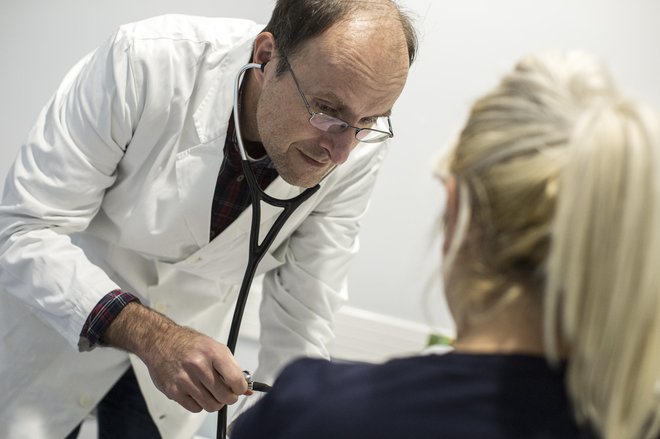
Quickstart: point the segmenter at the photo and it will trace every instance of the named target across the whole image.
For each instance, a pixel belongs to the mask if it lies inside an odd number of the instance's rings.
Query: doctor
[[[100,429],[111,438],[191,438],[204,418],[193,412],[216,411],[248,390],[241,369],[222,342],[222,323],[233,305],[246,262],[250,221],[249,200],[235,144],[234,125],[238,117],[254,171],[270,196],[288,199],[321,181],[321,189],[291,216],[259,267],[264,277],[259,364],[255,379],[270,382],[286,362],[299,355],[327,357],[333,315],[346,299],[347,266],[358,248],[357,234],[386,146],[380,140],[393,136],[389,115],[404,85],[416,48],[416,35],[408,18],[389,0],[358,2],[346,0],[279,0],[267,28],[245,20],[175,16],[163,16],[123,26],[107,41],[72,68],[40,115],[7,176],[0,215],[0,438],[76,438],[76,426],[96,406]],[[240,114],[232,113],[233,85],[238,70],[249,61],[265,65],[246,74],[240,90]],[[279,212],[264,206],[260,227],[269,228]],[[357,141],[366,131],[369,143]]]

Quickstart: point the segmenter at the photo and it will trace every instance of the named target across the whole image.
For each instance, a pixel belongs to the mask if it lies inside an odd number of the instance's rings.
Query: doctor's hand
[[[204,409],[209,412],[218,411],[226,404],[234,404],[239,396],[248,392],[247,382],[240,367],[227,347],[213,339],[192,329],[180,326],[161,314],[137,303],[133,302],[128,304],[109,326],[103,337],[103,342],[112,346],[124,349],[137,355],[146,365],[156,387],[169,398],[175,401],[191,412],[199,412]]]

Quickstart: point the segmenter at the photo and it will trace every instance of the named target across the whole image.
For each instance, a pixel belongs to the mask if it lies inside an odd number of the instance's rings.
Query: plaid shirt
[[[119,313],[128,303],[136,301],[140,303],[139,299],[131,294],[120,290],[113,290],[101,299],[94,308],[86,320],[80,335],[81,340],[86,340],[82,350],[89,350],[99,343],[101,337],[110,324]]]
[[[236,134],[232,115],[229,122],[224,149],[224,158],[218,176],[212,204],[210,228],[210,240],[212,240],[228,227],[251,203],[248,186],[242,171],[241,158],[236,139]],[[128,303],[139,300],[130,293],[119,290],[115,290],[107,294],[99,301],[86,320],[80,335],[82,339],[87,340],[89,350],[98,343],[105,331],[114,319]],[[265,157],[251,162],[251,167],[261,188],[267,187],[278,175],[269,157]]]
[[[218,177],[212,205],[210,239],[212,240],[229,226],[251,203],[248,186],[242,169],[240,152],[237,145],[234,124],[232,115],[229,122],[224,150],[224,159]],[[260,187],[265,189],[278,175],[269,157],[265,157],[251,162],[251,168]]]

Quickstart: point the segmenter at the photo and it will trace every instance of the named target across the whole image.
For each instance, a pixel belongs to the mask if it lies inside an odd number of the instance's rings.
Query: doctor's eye
[[[317,101],[314,101],[314,106],[317,111],[325,114],[334,116],[338,113],[337,110],[330,105],[326,103]]]
[[[361,127],[371,127],[376,124],[379,118],[377,117],[369,117],[361,119],[359,123]]]

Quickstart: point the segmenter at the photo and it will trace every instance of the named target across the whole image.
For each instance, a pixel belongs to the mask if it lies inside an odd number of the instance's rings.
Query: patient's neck
[[[468,322],[457,322],[457,336],[454,345],[455,350],[459,352],[482,353],[523,354],[544,356],[544,349],[542,327],[542,315],[540,301],[534,294],[524,293],[502,305],[488,314],[473,318]]]

